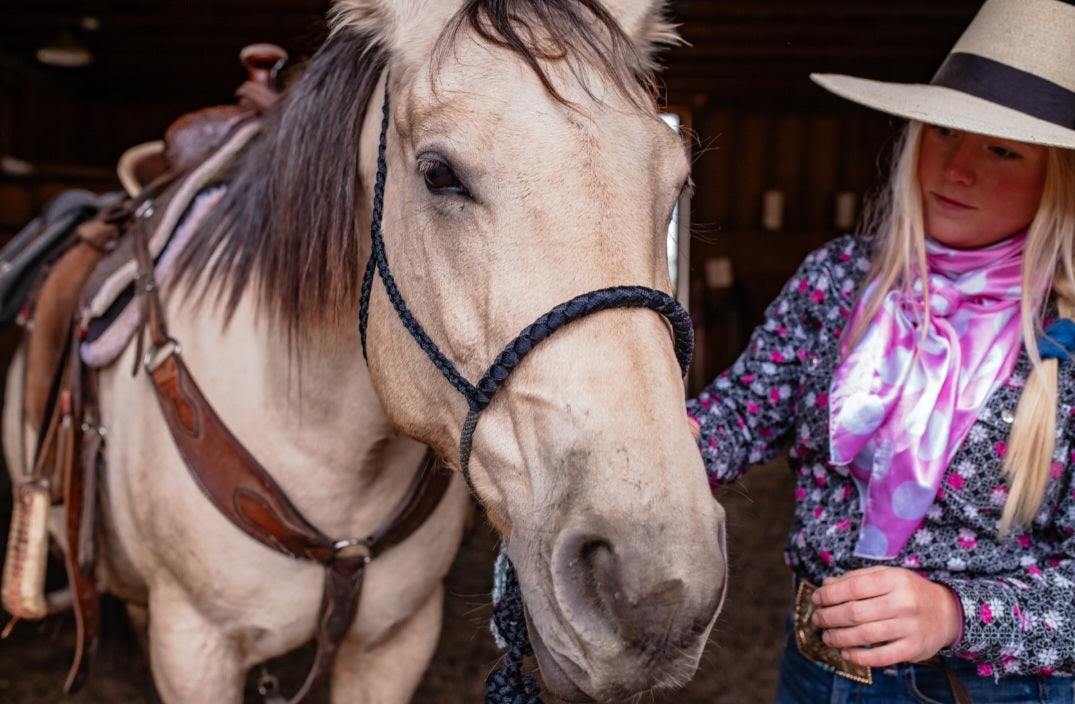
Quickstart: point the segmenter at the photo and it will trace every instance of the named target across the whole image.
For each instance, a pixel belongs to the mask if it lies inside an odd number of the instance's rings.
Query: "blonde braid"
[[[1029,525],[1039,511],[1050,477],[1056,443],[1056,418],[1059,363],[1056,359],[1041,360],[1035,338],[1042,328],[1041,314],[1042,302],[1033,300],[1034,291],[1041,291],[1046,283],[1041,280],[1047,271],[1053,274],[1052,288],[1060,317],[1069,318],[1075,316],[1075,275],[1073,271],[1073,241],[1075,233],[1075,153],[1069,150],[1049,149],[1046,183],[1038,213],[1029,230],[1024,258],[1021,315],[1023,337],[1033,365],[1020,398],[1005,454],[1003,472],[1010,490],[1002,514],[998,539],[1003,539],[1013,527]]]

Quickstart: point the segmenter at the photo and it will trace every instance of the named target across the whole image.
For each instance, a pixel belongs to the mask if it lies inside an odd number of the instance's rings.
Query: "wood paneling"
[[[237,55],[244,45],[262,40],[282,45],[297,60],[316,48],[328,4],[326,0],[163,0],[148,2],[125,0],[4,0],[0,5],[0,84],[4,91],[3,100],[15,106],[8,114],[0,113],[0,151],[34,162],[68,162],[106,167],[114,163],[125,148],[142,141],[157,138],[176,116],[203,106],[231,102],[234,90],[246,76]],[[94,62],[86,68],[68,69],[45,66],[35,60],[35,51],[65,31],[92,50]],[[100,25],[92,31],[81,28],[80,21],[89,16]]]

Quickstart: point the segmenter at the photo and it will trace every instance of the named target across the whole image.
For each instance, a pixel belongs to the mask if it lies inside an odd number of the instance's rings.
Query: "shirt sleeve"
[[[980,675],[1072,674],[1075,670],[1075,492],[1072,485],[1072,463],[1055,464],[1056,499],[1045,501],[1033,528],[1006,538],[1025,550],[1020,569],[977,579],[954,576],[936,580],[954,590],[963,613],[962,636],[955,644],[941,651],[941,655],[961,657],[975,661]],[[1071,458],[1070,438],[1075,437],[1075,426],[1069,417],[1064,429],[1068,443],[1061,443],[1060,454]],[[1040,544],[1040,550],[1026,550],[1036,542]]]
[[[697,421],[700,429],[699,446],[711,484],[715,486],[736,481],[750,465],[769,461],[781,450],[795,425],[802,370],[836,345],[841,321],[846,314],[847,298],[855,292],[841,290],[834,282],[847,278],[834,275],[833,267],[848,267],[852,243],[837,241],[809,255],[766,310],[764,322],[754,330],[746,349],[732,366],[720,374],[694,399],[688,401],[688,415]]]

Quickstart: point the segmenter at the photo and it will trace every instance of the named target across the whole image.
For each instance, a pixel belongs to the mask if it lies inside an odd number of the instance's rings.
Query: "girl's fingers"
[[[888,601],[883,597],[848,601],[831,606],[817,609],[813,616],[813,624],[823,629],[844,628],[858,626],[872,622],[879,622],[893,617],[892,609]]]
[[[857,647],[845,648],[840,652],[843,659],[855,665],[870,667],[884,667],[895,663],[906,662],[914,659],[909,649],[903,640],[898,640],[867,647]]]
[[[874,647],[880,644],[898,640],[906,635],[898,620],[879,620],[864,623],[850,627],[840,628],[831,628],[824,631],[822,637],[825,643],[830,646],[838,649],[849,648]]]

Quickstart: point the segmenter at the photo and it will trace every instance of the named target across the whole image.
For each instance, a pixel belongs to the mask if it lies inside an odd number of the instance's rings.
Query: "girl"
[[[835,75],[814,75],[814,80],[837,95],[910,120],[884,197],[874,204],[870,236],[844,236],[809,256],[773,304],[740,359],[687,405],[712,483],[732,483],[751,464],[768,461],[789,442],[788,462],[796,476],[796,509],[784,554],[797,579],[797,598],[781,663],[777,702],[1019,701],[1072,702],[1072,674],[1075,670],[1075,366],[1068,359],[1075,335],[1075,115],[1075,5],[1069,0],[987,0],[929,85],[897,85]]]

